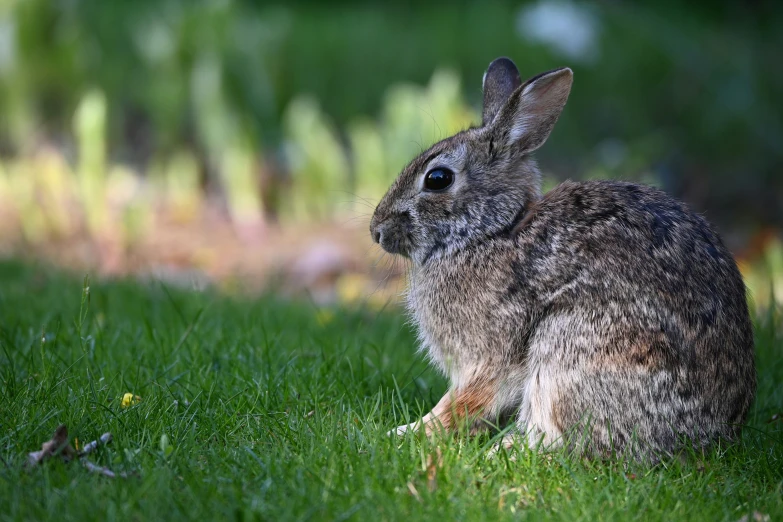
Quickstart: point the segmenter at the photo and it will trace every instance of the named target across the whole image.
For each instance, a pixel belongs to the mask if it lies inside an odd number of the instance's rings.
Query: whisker
[[[358,194],[343,190],[334,190],[330,192],[332,192],[344,194],[352,197],[360,201],[353,201],[356,202],[361,202],[373,207],[377,206],[378,201],[374,201],[368,198],[360,196]]]

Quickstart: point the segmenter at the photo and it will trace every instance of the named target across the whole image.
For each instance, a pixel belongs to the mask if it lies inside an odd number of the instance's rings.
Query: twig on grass
[[[112,436],[110,432],[105,432],[99,439],[86,444],[83,449],[78,455],[80,458],[96,450],[100,444],[105,445],[112,441]]]
[[[82,465],[88,470],[92,472],[97,473],[110,478],[115,478],[119,477],[123,478],[127,478],[129,474],[123,473],[116,473],[107,468],[100,466],[96,465],[85,459],[81,459]]]
[[[77,452],[69,443],[68,430],[65,425],[60,425],[55,432],[52,439],[42,444],[41,450],[29,453],[26,465],[29,468],[33,467],[54,456],[60,455],[64,462],[68,462],[77,457],[85,468],[90,471],[111,478],[118,478],[116,477],[128,478],[126,473],[116,473],[107,468],[94,464],[86,459],[87,454],[95,451],[101,445],[108,444],[112,439],[111,433],[106,432],[97,440],[92,441],[86,444],[81,452]]]

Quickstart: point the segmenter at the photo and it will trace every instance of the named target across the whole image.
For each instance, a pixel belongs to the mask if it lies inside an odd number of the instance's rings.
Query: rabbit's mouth
[[[406,241],[399,239],[395,239],[382,243],[381,242],[381,247],[387,252],[391,254],[398,254],[404,257],[409,257],[409,246]]]
[[[385,251],[391,254],[399,254],[405,257],[408,257],[414,246],[412,239],[412,221],[408,213],[400,213],[392,216],[379,222],[374,222],[371,227],[371,235],[374,241],[380,245]]]

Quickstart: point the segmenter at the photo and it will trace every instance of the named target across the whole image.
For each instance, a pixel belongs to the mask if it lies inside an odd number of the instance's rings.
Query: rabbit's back
[[[719,437],[732,437],[744,420],[755,392],[752,331],[746,303],[745,288],[732,256],[705,220],[666,194],[650,187],[620,182],[564,182],[540,200],[516,229],[517,253],[514,281],[509,285],[508,300],[526,299],[534,313],[526,348],[531,377],[520,419],[542,433],[562,432],[592,423],[590,443],[594,449],[623,448],[635,438],[649,449],[671,452],[685,435],[701,446]]]

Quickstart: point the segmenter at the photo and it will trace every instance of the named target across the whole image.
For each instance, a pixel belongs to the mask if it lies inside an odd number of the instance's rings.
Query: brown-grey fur
[[[451,390],[422,421],[396,429],[398,433],[413,428],[452,430],[465,416],[478,415],[487,419],[517,417],[518,430],[530,444],[570,444],[581,451],[604,455],[616,450],[641,458],[673,453],[686,443],[698,448],[737,436],[754,397],[756,384],[752,333],[743,281],[730,252],[705,220],[662,191],[643,185],[612,181],[566,182],[541,196],[540,175],[530,153],[544,143],[565,104],[573,77],[570,69],[551,70],[520,85],[516,68],[507,58],[491,63],[484,80],[485,104],[482,127],[467,130],[434,145],[405,168],[376,209],[371,224],[372,236],[385,250],[410,257],[412,266],[407,305],[417,326],[423,349],[450,380]],[[440,167],[455,172],[454,184],[441,192],[426,192],[421,184],[426,171]]]

